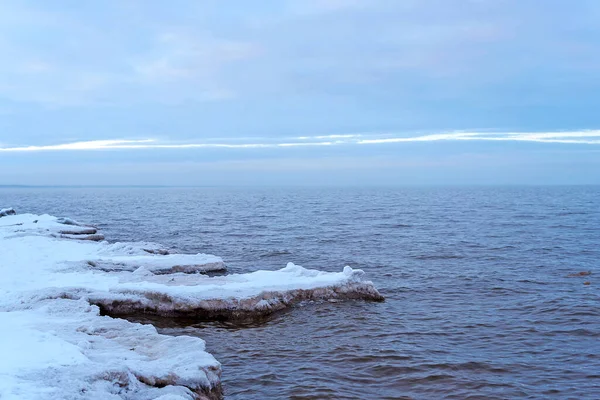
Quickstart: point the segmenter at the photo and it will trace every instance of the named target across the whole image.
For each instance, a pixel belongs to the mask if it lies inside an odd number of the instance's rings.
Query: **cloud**
[[[149,54],[141,57],[132,64],[135,75],[133,79],[144,85],[165,86],[177,91],[178,95],[183,91],[187,92],[187,98],[218,99],[233,97],[235,93],[228,83],[222,79],[221,72],[230,65],[243,62],[258,56],[261,51],[260,46],[248,42],[215,38],[211,37],[210,33],[201,33],[189,31],[172,31],[159,34],[155,41],[154,49]]]
[[[288,0],[286,3],[286,9],[291,15],[298,16],[306,16],[324,14],[337,13],[350,10],[356,10],[373,8],[380,0],[373,0],[369,1],[359,0]]]
[[[470,98],[495,85],[514,81],[513,91],[523,90],[516,79],[533,77],[559,88],[594,81],[600,63],[595,18],[598,7],[593,1],[581,1],[574,5],[553,1],[545,6],[516,0],[494,1],[460,1],[460,7],[448,0],[292,0],[254,4],[239,0],[226,7],[216,1],[180,1],[176,6],[153,2],[128,1],[97,4],[85,2],[63,6],[38,2],[34,8],[17,1],[4,1],[0,21],[0,52],[4,56],[0,71],[0,99],[59,107],[102,105],[128,106],[132,104],[202,102],[236,98],[255,99],[276,94],[290,96],[299,94],[367,98],[384,94],[407,106],[421,99]],[[514,96],[513,100],[522,101],[523,96]]]
[[[233,97],[235,90],[222,73],[231,66],[256,56],[260,51],[258,46],[246,41],[217,36],[192,24],[181,26],[161,21],[161,15],[141,16],[131,14],[124,4],[112,3],[100,9],[93,5],[80,4],[71,8],[51,7],[41,3],[34,7],[29,7],[20,2],[4,2],[0,19],[0,53],[4,57],[0,68],[0,102],[4,99],[20,103],[30,103],[53,107],[73,107],[106,105],[127,106],[140,103],[175,103],[192,100],[198,101],[217,100]],[[189,2],[186,7],[191,11],[195,2]]]
[[[165,150],[188,149],[256,149],[333,146],[352,145],[356,146],[365,145],[378,145],[417,142],[474,141],[489,141],[496,142],[501,141],[576,144],[595,145],[600,144],[600,130],[588,130],[584,131],[556,132],[455,132],[431,134],[415,136],[400,136],[392,134],[358,134],[307,136],[283,138],[274,138],[260,142],[244,142],[244,138],[229,139],[220,143],[209,140],[203,142],[173,143],[154,139],[126,140],[121,139],[88,141],[40,146],[0,147],[0,152],[46,152],[69,151],[112,150],[142,150],[161,149]]]
[[[71,151],[94,150],[117,148],[124,146],[123,148],[127,148],[127,146],[144,146],[142,145],[153,141],[149,139],[145,139],[143,140],[106,140],[86,141],[44,146],[7,147],[0,147],[0,151],[9,152],[27,152],[50,151]]]
[[[398,137],[374,138],[359,140],[357,144],[380,144],[391,143],[414,142],[449,141],[508,141],[527,142],[550,143],[581,144],[600,144],[600,130],[589,130],[585,131],[565,132],[500,132],[496,133],[492,132],[457,132],[427,135],[412,137]]]

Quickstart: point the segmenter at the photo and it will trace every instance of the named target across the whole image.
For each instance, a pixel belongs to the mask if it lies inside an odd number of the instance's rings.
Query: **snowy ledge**
[[[344,299],[384,300],[371,282],[365,279],[364,272],[347,267],[338,274],[306,269],[292,264],[280,270],[210,277],[203,274],[225,270],[225,265],[219,257],[203,254],[191,255],[173,254],[159,245],[150,243],[107,243],[96,227],[84,225],[70,219],[28,214],[17,215],[11,208],[0,211],[0,321],[0,351],[4,358],[0,366],[0,399],[6,399],[191,399],[221,399],[220,376],[222,367],[205,349],[205,342],[198,338],[161,336],[153,326],[133,323],[111,317],[150,314],[166,317],[191,317],[205,319],[226,319],[262,316],[306,301]]]

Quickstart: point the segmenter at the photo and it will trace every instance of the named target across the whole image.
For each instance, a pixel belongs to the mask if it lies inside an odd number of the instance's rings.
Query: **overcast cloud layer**
[[[0,184],[261,184],[600,183],[600,2],[593,0],[383,0],[151,1],[133,0],[93,2],[0,0]]]

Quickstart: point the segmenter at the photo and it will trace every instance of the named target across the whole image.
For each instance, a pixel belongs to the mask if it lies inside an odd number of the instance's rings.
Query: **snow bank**
[[[27,309],[0,313],[0,348],[2,352],[2,362],[0,366],[0,398],[25,400],[62,399],[154,399],[164,395],[171,395],[173,399],[219,398],[220,365],[213,356],[205,352],[205,342],[198,338],[188,337],[171,337],[158,334],[152,326],[131,323],[123,320],[100,316],[97,306],[90,306],[87,302],[62,299],[54,299],[40,302]]]
[[[236,318],[268,314],[304,301],[343,299],[384,300],[371,283],[366,280],[362,271],[346,267],[342,272],[332,273],[310,270],[291,264],[278,271],[257,271],[252,273],[210,277],[200,273],[225,269],[224,263],[219,257],[203,254],[189,255],[173,254],[154,243],[111,243],[80,239],[99,234],[97,228],[66,219],[28,214],[16,215],[6,214],[0,220],[0,325],[4,328],[0,335],[0,354],[4,355],[0,370],[0,399],[189,399],[220,398],[220,364],[205,351],[202,339],[187,337],[169,337],[158,334],[152,326],[136,324],[106,316],[145,314],[202,318]]]
[[[69,265],[74,268],[78,265],[82,269],[108,272],[115,271],[132,271],[143,267],[155,273],[170,273],[174,272],[195,273],[203,273],[225,271],[226,267],[221,258],[212,255],[202,254],[191,255],[187,254],[171,254],[156,244],[144,242],[138,243],[119,243],[109,244],[108,242],[84,244],[79,245],[71,242],[51,239],[72,239],[84,242],[89,241],[104,241],[104,236],[98,233],[97,229],[65,218],[57,218],[46,215],[40,216],[29,214],[22,214],[3,218],[0,222],[0,239],[10,240],[12,247],[23,252],[14,252],[14,256],[25,257],[29,262],[28,267],[38,272],[40,264],[48,265],[52,268]],[[28,254],[27,249],[37,249],[37,258],[42,257],[41,261],[36,258],[36,254]]]

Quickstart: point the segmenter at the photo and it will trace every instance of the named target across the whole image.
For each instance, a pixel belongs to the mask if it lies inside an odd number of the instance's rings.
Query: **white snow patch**
[[[132,323],[122,320],[99,316],[98,309],[84,301],[54,299],[40,302],[25,310],[0,312],[0,323],[3,329],[0,335],[0,349],[2,356],[0,367],[0,398],[25,400],[66,399],[88,399],[155,398],[164,394],[179,399],[193,399],[193,390],[216,387],[219,383],[220,365],[211,355],[205,352],[205,343],[200,339],[186,336],[174,337],[159,335],[152,326]]]
[[[301,301],[355,298],[382,300],[381,296],[361,271],[347,267],[340,273],[331,273],[306,269],[291,263],[279,271],[257,271],[252,273],[210,277],[196,273],[224,267],[220,257],[203,254],[191,255],[169,254],[158,245],[150,243],[116,243],[70,240],[61,232],[90,229],[74,221],[45,215],[5,215],[0,221],[0,325],[4,328],[0,333],[0,399],[164,399],[218,398],[220,365],[205,349],[202,339],[187,337],[169,337],[158,334],[152,326],[136,324],[100,315],[98,305],[112,314],[152,313],[165,316],[231,317],[269,313]]]

